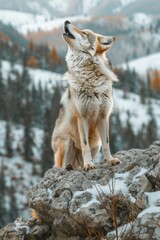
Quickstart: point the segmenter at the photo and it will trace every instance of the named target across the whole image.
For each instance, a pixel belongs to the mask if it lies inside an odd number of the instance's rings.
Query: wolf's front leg
[[[64,154],[63,167],[64,167],[68,170],[73,170],[73,166],[71,162],[72,159],[75,159],[76,153],[75,155],[75,151],[73,151],[73,145],[72,147],[73,143],[72,140],[68,137],[69,138],[65,140],[64,147]]]
[[[108,166],[110,167],[118,164],[121,162],[118,158],[113,158],[110,152],[109,139],[109,119],[105,120],[107,119],[101,119],[100,123],[99,121],[99,125],[98,127],[102,143],[102,150],[103,154]]]
[[[91,150],[89,144],[89,139],[88,135],[89,131],[88,123],[87,119],[83,118],[78,118],[78,129],[80,140],[81,145],[82,153],[84,164],[84,170],[87,171],[91,169],[94,169],[95,167],[92,161],[91,152]]]

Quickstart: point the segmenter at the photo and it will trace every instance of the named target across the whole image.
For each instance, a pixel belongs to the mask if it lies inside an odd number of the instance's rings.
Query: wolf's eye
[[[83,32],[81,33],[87,36],[87,33],[85,32]]]
[[[111,44],[112,43],[112,39],[108,39],[107,41],[102,43],[102,45],[105,45],[106,46]]]
[[[103,45],[108,45],[109,43],[108,42],[104,42],[104,43],[101,44]]]

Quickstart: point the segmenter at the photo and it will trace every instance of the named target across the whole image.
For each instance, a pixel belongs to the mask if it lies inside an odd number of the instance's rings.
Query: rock
[[[136,204],[137,207],[141,209],[144,209],[148,207],[148,204],[147,197],[143,191],[140,191],[137,195],[135,204]]]
[[[135,224],[134,229],[133,235],[137,236],[135,237],[140,237],[137,239],[149,239],[158,240],[160,239],[158,235],[159,233],[159,228],[157,224],[157,218],[158,216],[159,218],[159,213],[158,215],[155,213],[146,213],[140,218],[142,219],[137,219]],[[145,232],[144,230],[145,228]]]
[[[25,221],[18,219],[13,223],[6,226],[0,230],[0,239],[11,239],[15,240],[20,239],[41,240],[89,240],[91,239],[112,240],[116,238],[116,228],[120,238],[128,239],[151,239],[156,240],[160,239],[160,233],[159,229],[160,221],[160,209],[159,211],[160,201],[159,193],[160,185],[160,141],[156,141],[145,150],[137,149],[132,149],[128,151],[120,151],[115,156],[121,160],[122,164],[109,169],[104,162],[97,164],[95,169],[85,172],[80,169],[75,171],[71,170],[54,168],[48,170],[39,184],[31,187],[27,194],[28,205],[36,211],[40,217],[40,221],[31,217],[29,220]],[[148,209],[155,209],[152,213]]]
[[[145,192],[149,192],[151,191],[153,187],[149,180],[147,179],[145,175],[141,176],[140,177],[138,180],[134,180],[129,187],[129,191],[132,195],[132,196],[136,197],[137,194],[141,191]]]
[[[141,168],[138,166],[133,167],[129,172],[129,175],[127,176],[126,181],[125,181],[128,186],[131,184],[135,175],[140,172]]]
[[[35,220],[31,219],[27,221],[29,222],[25,222],[21,219],[17,219],[13,224],[10,224],[0,230],[0,239],[7,240],[11,239],[14,240],[28,239],[32,240],[39,239],[47,239],[50,233],[49,226],[48,226],[44,224],[37,224]],[[35,222],[31,227],[30,222],[30,221]]]
[[[147,173],[146,174],[147,179],[150,181],[155,188],[155,190],[160,190],[160,153],[157,155],[156,162],[158,161],[158,163],[154,166],[152,170]]]

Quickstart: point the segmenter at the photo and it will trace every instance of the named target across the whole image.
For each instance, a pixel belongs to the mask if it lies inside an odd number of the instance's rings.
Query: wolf
[[[54,154],[55,167],[64,167],[67,169],[76,169],[81,167],[86,171],[96,168],[93,161],[102,144],[102,151],[107,164],[110,167],[120,163],[120,160],[112,157],[109,144],[109,118],[113,108],[112,88],[112,84],[114,81],[118,81],[117,77],[110,68],[109,61],[105,54],[115,40],[115,36],[104,36],[87,29],[81,30],[68,21],[65,21],[63,37],[68,46],[68,50],[66,58],[68,69],[67,73],[64,75],[64,79],[68,81],[68,86],[61,99],[61,107],[58,119],[56,121],[52,136],[51,144]]]

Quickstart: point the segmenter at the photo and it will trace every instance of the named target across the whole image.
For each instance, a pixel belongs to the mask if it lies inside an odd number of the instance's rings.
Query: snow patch
[[[5,24],[9,24],[17,29],[17,31],[21,33],[22,34],[26,35],[30,32],[46,31],[50,31],[54,29],[56,29],[60,27],[63,27],[63,25],[66,20],[66,18],[59,18],[51,19],[51,18],[47,13],[46,17],[45,15],[38,15],[27,13],[20,12],[16,11],[6,10],[0,10],[0,21],[1,21]],[[80,16],[68,16],[67,19],[72,22],[80,20],[90,20],[90,17],[86,17],[82,15],[78,15]],[[56,1],[60,8],[61,7],[62,9],[63,4],[65,5],[64,3],[60,5],[60,1]],[[37,8],[40,6],[36,5],[36,9]],[[50,2],[53,3],[53,1]]]
[[[120,0],[121,3],[123,7],[128,5],[134,2],[138,1],[140,0]]]
[[[156,213],[160,212],[160,206],[157,206],[156,203],[159,199],[160,202],[160,191],[155,191],[157,192],[145,192],[146,196],[147,194],[148,199],[148,203],[149,207],[143,210],[138,216],[139,218],[143,216],[144,214],[149,213]]]
[[[135,23],[136,24],[140,26],[149,26],[151,24],[152,20],[151,16],[147,15],[143,13],[135,13],[133,16],[133,20]]]
[[[121,191],[123,195],[129,195],[131,199],[132,202],[135,202],[135,198],[132,197],[129,193],[128,188],[125,182],[126,179],[129,173],[130,172],[127,172],[123,173],[117,173],[115,174],[115,178],[110,180],[108,184],[104,186],[97,183],[96,183],[91,187],[93,188],[89,188],[84,191],[77,191],[74,193],[72,201],[74,200],[74,198],[86,192],[91,194],[92,195],[92,199],[85,204],[81,204],[83,205],[79,208],[87,208],[92,204],[98,204],[101,202],[98,200],[98,196],[102,194],[107,195],[105,196],[112,194],[113,188],[114,190],[114,194],[115,194]],[[77,209],[78,212],[81,209]]]
[[[90,10],[98,5],[99,1],[100,0],[88,0],[86,1],[87,0],[83,1],[83,10],[84,14],[88,14]]]
[[[17,222],[15,222],[15,227],[14,228],[18,233],[20,229],[24,229],[25,227],[26,231],[26,235],[27,234],[31,231],[30,230],[29,226],[22,224],[21,224]]]
[[[70,5],[71,4],[67,1],[63,1],[63,4],[61,1],[57,0],[50,0],[49,3],[50,6],[57,10],[61,12],[64,12],[65,13],[69,7]]]
[[[139,74],[143,76],[144,75],[146,76],[148,70],[153,69],[153,70],[155,69],[159,69],[160,71],[160,52],[153,54],[140,58],[130,61],[127,63],[123,63],[121,66],[125,71],[128,67],[130,70],[134,70]]]
[[[50,92],[51,91],[53,94],[53,89],[55,86],[56,85],[61,85],[65,84],[65,81],[61,81],[62,77],[62,74],[55,73],[53,72],[40,69],[35,69],[27,68],[32,81],[37,90],[39,86],[39,83],[44,90],[46,86]],[[10,62],[6,61],[2,61],[2,76],[6,79],[8,78],[8,74],[9,74],[11,70],[15,69],[16,70],[21,74],[22,74],[23,69],[21,65],[17,64],[15,64],[12,68]]]
[[[151,98],[147,100],[146,98],[146,104],[142,104],[139,95],[132,93],[128,93],[128,94],[127,98],[123,98],[123,90],[113,89],[114,105],[114,110],[116,113],[117,109],[120,113],[120,119],[123,126],[124,127],[125,127],[128,119],[128,112],[129,114],[129,121],[132,126],[134,133],[137,134],[139,130],[141,130],[143,125],[147,125],[151,118],[151,117],[148,111],[149,106],[147,103],[147,101],[150,101],[150,106],[152,110],[157,124],[159,129],[158,134],[160,137],[160,120],[159,122],[160,114],[160,110],[159,112],[160,106],[160,100],[152,99]]]
[[[142,167],[139,173],[134,176],[133,181],[137,179],[138,180],[140,176],[144,175],[148,170],[148,169]]]

